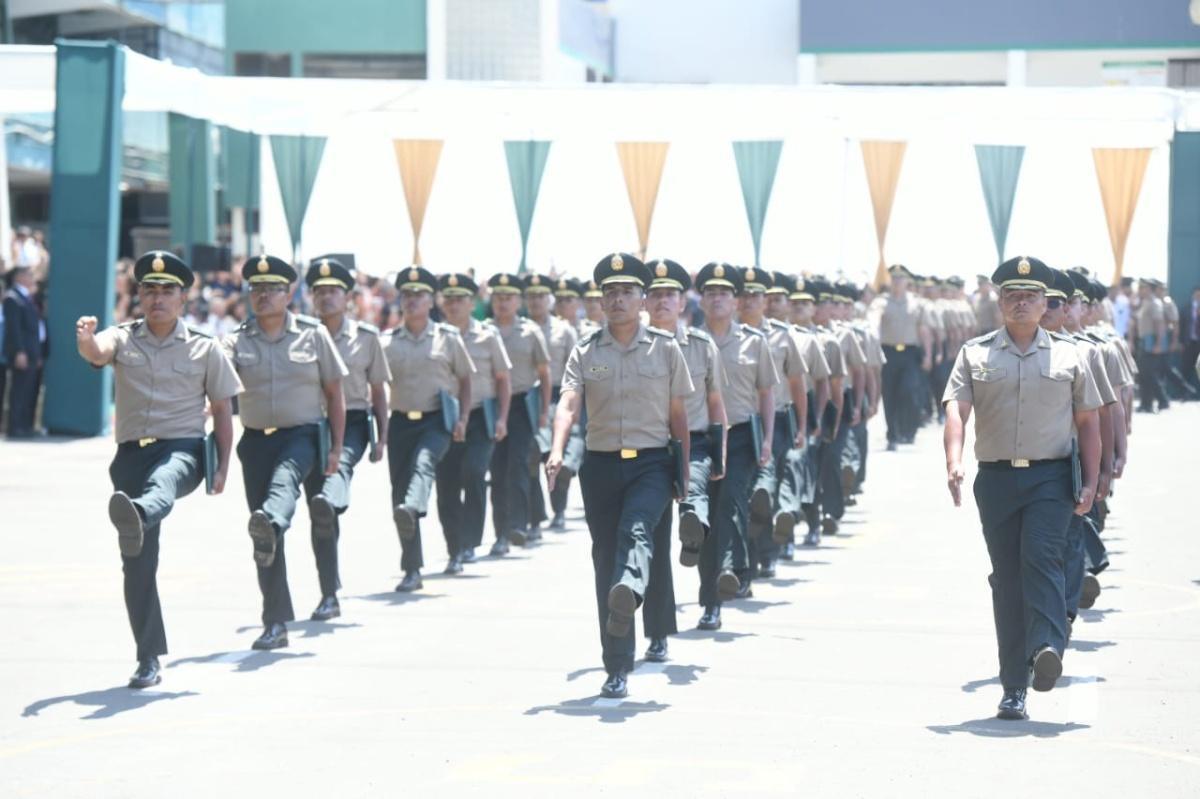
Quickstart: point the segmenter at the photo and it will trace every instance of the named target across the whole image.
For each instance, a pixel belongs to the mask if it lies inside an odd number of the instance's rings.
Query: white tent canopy
[[[302,233],[302,254],[354,251],[363,270],[380,275],[407,262],[413,241],[390,140],[397,138],[438,138],[446,141],[426,215],[420,250],[433,270],[474,266],[482,276],[516,266],[521,250],[502,145],[505,138],[553,140],[530,236],[530,268],[585,275],[604,252],[636,249],[636,232],[613,142],[656,139],[671,143],[650,237],[649,254],[672,257],[692,267],[715,258],[744,263],[753,257],[730,141],[741,139],[783,139],[785,144],[763,233],[762,262],[772,268],[838,272],[860,279],[871,276],[878,258],[859,140],[900,139],[909,142],[885,248],[888,260],[909,263],[915,271],[969,277],[994,265],[995,255],[972,144],[1023,144],[1027,149],[1009,233],[1009,253],[1032,252],[1057,265],[1088,264],[1104,277],[1112,272],[1113,260],[1091,154],[1091,147],[1149,147],[1154,149],[1127,246],[1127,274],[1166,277],[1170,143],[1176,130],[1200,129],[1200,95],[1159,89],[1060,89],[583,85],[577,86],[213,77],[127,52],[126,111],[173,111],[256,132],[320,135],[329,139]],[[0,47],[0,113],[48,112],[54,107],[54,47]],[[268,148],[264,145],[262,239],[268,251],[291,251]]]

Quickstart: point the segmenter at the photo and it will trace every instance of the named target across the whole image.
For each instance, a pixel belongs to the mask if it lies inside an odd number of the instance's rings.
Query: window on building
[[[287,53],[273,53],[241,52],[234,55],[234,72],[235,76],[260,77],[291,77],[291,56]]]
[[[425,54],[350,54],[310,53],[304,55],[302,73],[304,77],[317,78],[394,79],[425,79],[427,74]]]

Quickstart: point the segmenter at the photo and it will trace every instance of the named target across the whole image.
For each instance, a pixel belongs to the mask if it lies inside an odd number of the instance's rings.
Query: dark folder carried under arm
[[[672,485],[674,496],[681,499],[687,496],[687,485],[685,477],[685,467],[684,454],[681,441],[672,437],[668,442],[668,451],[671,458],[672,480]]]
[[[749,419],[754,447],[754,458],[756,465],[759,460],[762,451],[764,436],[762,417],[758,414],[752,414]]]
[[[456,396],[445,390],[439,390],[438,394],[443,421],[445,428],[447,432],[453,434],[454,428],[457,423],[460,411],[460,404],[459,400]]]
[[[481,407],[483,414],[486,432],[488,439],[494,441],[496,437],[496,425],[499,411],[498,400],[494,397],[483,400]]]
[[[708,447],[712,463],[711,474],[716,477],[724,476],[725,456],[724,449],[725,443],[724,428],[721,423],[709,424],[707,429]]]
[[[206,494],[213,494],[215,475],[218,464],[218,457],[215,433],[209,433],[204,440],[204,473]]]
[[[1077,440],[1073,438],[1071,442],[1071,459],[1073,500],[1079,504],[1082,494],[1082,479],[1080,455]]]

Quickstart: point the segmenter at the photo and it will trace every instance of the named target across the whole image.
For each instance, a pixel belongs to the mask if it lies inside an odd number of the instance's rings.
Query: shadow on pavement
[[[33,717],[39,715],[46,708],[60,704],[72,703],[81,706],[93,706],[97,709],[82,718],[86,719],[104,719],[129,711],[136,710],[156,702],[198,695],[195,691],[161,692],[150,690],[133,690],[123,686],[50,698],[39,700],[27,706],[22,713],[22,717]]]
[[[537,706],[525,711],[524,715],[535,716],[548,711],[567,716],[595,718],[602,723],[623,723],[637,715],[660,712],[667,709],[669,705],[656,702],[633,702],[626,700],[589,697],[580,699],[565,701],[555,705]]]
[[[1073,682],[1088,683],[1106,683],[1106,678],[1093,676],[1083,677],[1061,676],[1055,686],[1057,690],[1070,686]],[[1000,682],[998,676],[988,679],[976,680],[965,683],[961,688],[962,692],[973,693],[987,686],[999,686]],[[1097,644],[1097,647],[1111,645],[1115,645],[1114,641]],[[1086,645],[1093,642],[1079,642]],[[1091,650],[1079,650],[1083,651],[1093,651]]]
[[[339,622],[331,621],[325,622],[309,620],[287,622],[289,635],[296,630],[303,633],[302,638],[313,638],[334,633],[338,630],[361,627],[361,623],[351,622]],[[237,628],[235,633],[240,634],[261,630],[261,625],[251,625]]]
[[[1120,609],[1110,608],[1106,609],[1079,609],[1079,617],[1088,623],[1092,623],[1104,621],[1109,614],[1116,614],[1122,612]]]
[[[779,567],[784,565],[794,567],[806,566],[831,565],[832,562],[820,560],[807,560],[795,559],[790,561],[786,561],[781,559],[778,562]]]
[[[766,609],[779,606],[783,606],[792,604],[790,600],[768,601],[752,599],[745,599],[743,600],[733,600],[727,603],[728,607],[745,613],[756,614],[761,612]]]
[[[639,660],[635,665],[635,673],[639,675],[662,674],[667,677],[669,685],[679,686],[692,684],[698,681],[700,675],[708,671],[710,667],[692,664],[653,663]]]
[[[217,663],[225,663],[236,664],[235,672],[253,672],[282,661],[312,658],[316,654],[311,652],[297,653],[281,651],[264,651],[243,650],[239,651],[213,653],[209,655],[183,658],[174,661],[167,665],[168,669],[183,665]]]
[[[1021,737],[1052,738],[1068,732],[1090,729],[1090,725],[1074,723],[1061,724],[1048,722],[1030,721],[1006,721],[990,717],[982,719],[973,720],[954,725],[930,725],[925,728],[932,732],[941,735],[948,735],[956,733],[966,733],[980,737],[997,738],[1017,738]]]
[[[419,602],[444,597],[444,594],[433,594],[418,592],[403,593],[394,591],[389,591],[365,595],[361,595],[349,598],[384,603],[395,606]]]
[[[813,580],[802,578],[787,578],[775,577],[766,579],[760,581],[772,586],[786,587],[809,582]]]
[[[453,581],[479,579],[486,579],[491,576],[487,574],[465,572],[454,575],[450,575],[442,573],[435,573],[423,577],[423,581],[427,582],[432,581]]]
[[[1098,641],[1072,640],[1067,648],[1083,653],[1087,653],[1094,652],[1117,645],[1115,641]]]
[[[728,632],[719,630],[713,631],[691,629],[677,634],[675,637],[684,640],[710,640],[717,643],[728,643],[742,638],[751,637],[757,637],[757,633]]]

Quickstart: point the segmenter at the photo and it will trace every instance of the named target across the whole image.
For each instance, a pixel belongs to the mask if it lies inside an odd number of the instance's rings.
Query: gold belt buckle
[[[638,456],[638,450],[634,449],[622,449],[620,452],[621,459],[636,459]]]
[[[417,421],[423,419],[423,412],[419,411],[407,411],[406,414],[406,418],[411,421]]]
[[[278,428],[274,427],[270,427],[272,428],[267,428],[263,430],[264,435],[270,436],[277,432]]]
[[[154,437],[146,437],[139,439],[138,444],[140,448],[144,448],[158,441],[158,439]]]
[[[903,344],[899,344],[895,345],[895,347],[896,352],[901,352],[905,351],[907,345]]]
[[[1014,468],[1026,468],[1030,467],[1030,460],[1026,459],[1013,459],[1011,463]]]

